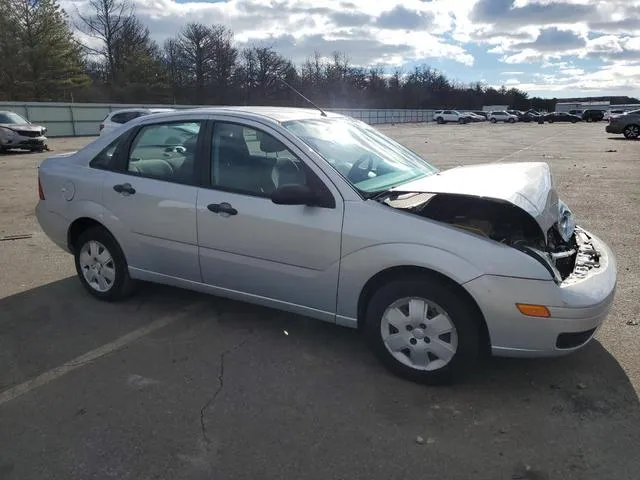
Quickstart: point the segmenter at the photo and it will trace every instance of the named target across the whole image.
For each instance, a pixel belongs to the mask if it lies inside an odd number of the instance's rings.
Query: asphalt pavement
[[[425,387],[393,377],[376,362],[357,331],[264,308],[162,286],[142,285],[137,295],[122,303],[101,303],[88,296],[74,276],[73,260],[41,234],[34,217],[37,165],[47,154],[0,154],[0,479],[351,479],[485,479],[489,480],[594,479],[637,480],[640,464],[635,447],[640,444],[640,328],[638,318],[640,224],[637,217],[640,200],[640,142],[609,138],[601,124],[568,125],[394,125],[381,128],[443,168],[486,161],[548,161],[562,197],[573,209],[580,222],[613,246],[619,261],[619,285],[613,311],[594,342],[577,354],[557,359],[535,360],[490,359],[464,383],[447,387]],[[54,151],[74,150],[92,139],[52,139]]]

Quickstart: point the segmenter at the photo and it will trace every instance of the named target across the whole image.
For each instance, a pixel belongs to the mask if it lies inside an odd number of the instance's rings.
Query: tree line
[[[268,45],[237,46],[232,31],[225,26],[188,23],[175,35],[159,45],[152,39],[149,31],[136,16],[131,0],[90,0],[88,11],[68,13],[62,10],[57,0],[0,0],[0,100],[144,103],[213,105],[227,104],[304,106],[305,102],[278,79],[283,79],[318,104],[328,108],[450,108],[479,109],[484,105],[508,105],[516,109],[554,109],[556,99],[530,98],[526,92],[516,88],[496,88],[479,83],[466,84],[449,79],[442,72],[426,65],[407,71],[397,70],[390,73],[379,66],[367,67],[352,65],[346,53],[332,52],[328,57],[315,51],[301,65],[296,65]]]

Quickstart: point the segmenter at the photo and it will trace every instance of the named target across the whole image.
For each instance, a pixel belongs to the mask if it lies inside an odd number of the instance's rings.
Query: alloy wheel
[[[640,135],[640,127],[636,125],[630,125],[625,128],[624,134],[626,138],[633,139],[638,138]]]

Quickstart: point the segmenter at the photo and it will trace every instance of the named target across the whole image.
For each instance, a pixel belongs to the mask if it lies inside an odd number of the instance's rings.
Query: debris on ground
[[[626,325],[632,326],[636,326],[640,325],[640,322],[637,320],[628,320],[626,323]]]
[[[15,240],[32,238],[34,234],[15,234],[13,235],[9,235],[1,237],[0,236],[0,241],[8,241]]]
[[[618,151],[614,149],[610,149],[605,151],[607,152],[605,153],[614,153]]]
[[[417,436],[415,440],[415,443],[419,445],[423,445],[425,442],[424,438],[420,436]]]
[[[586,384],[582,383],[578,383],[577,386],[577,388],[583,390],[581,389],[585,389],[587,388]]]

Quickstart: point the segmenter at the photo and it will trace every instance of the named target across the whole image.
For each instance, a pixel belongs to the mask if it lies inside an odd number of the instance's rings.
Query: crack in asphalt
[[[207,433],[205,418],[207,411],[214,406],[215,401],[221,392],[224,386],[225,364],[225,356],[232,353],[245,345],[249,341],[246,339],[222,352],[220,355],[218,374],[218,386],[210,399],[203,406],[200,411],[200,417],[201,433],[206,445],[207,450],[209,450],[212,442]]]

